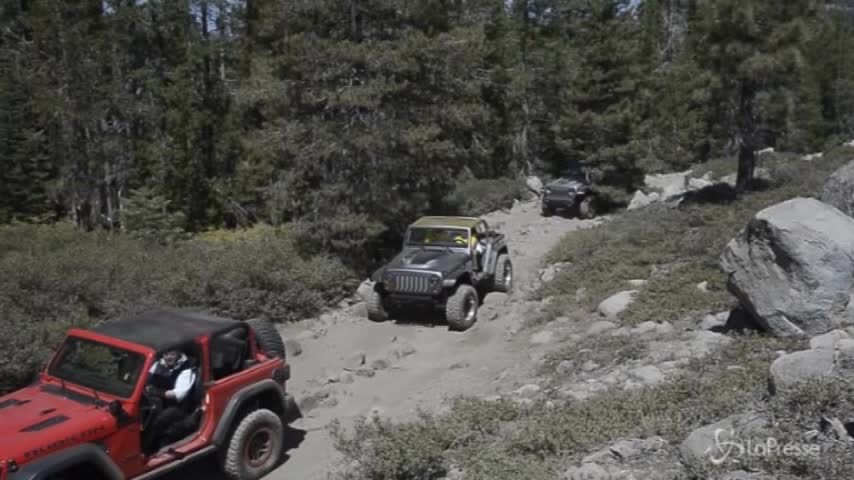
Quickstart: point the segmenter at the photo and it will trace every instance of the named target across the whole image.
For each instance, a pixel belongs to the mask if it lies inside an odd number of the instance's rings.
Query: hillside
[[[391,369],[352,384],[340,384],[334,371],[323,390],[320,411],[328,411],[306,421],[308,453],[296,448],[281,472],[301,471],[307,454],[312,466],[328,455],[317,445],[326,434],[313,430],[338,416],[344,429],[332,429],[344,470],[335,478],[582,479],[676,478],[761,479],[847,478],[854,468],[844,451],[848,436],[831,427],[830,421],[850,421],[850,386],[845,375],[825,377],[815,371],[817,359],[792,353],[802,351],[818,356],[822,347],[854,334],[854,327],[814,337],[780,337],[758,328],[734,308],[740,303],[726,291],[726,276],[716,264],[725,247],[758,211],[792,198],[816,196],[832,172],[854,159],[854,147],[812,159],[806,175],[802,156],[774,155],[768,160],[768,188],[729,204],[657,205],[618,214],[601,224],[565,233],[549,254],[542,273],[548,282],[496,310],[499,314],[458,339],[444,330],[395,327],[383,336],[371,334],[379,327],[345,321],[316,335],[351,339],[355,327],[376,344],[366,348],[368,364],[388,352],[419,352],[390,360]],[[714,444],[714,428],[732,428],[760,443],[767,440],[804,448],[802,455],[734,453],[716,464],[702,458]],[[781,390],[787,375],[803,375],[791,388],[768,395],[769,381]],[[436,338],[423,351],[419,341],[434,335],[451,344],[434,351]],[[633,301],[613,301],[627,291],[633,291]],[[526,285],[539,284],[538,277],[528,275]],[[317,358],[307,349],[306,363]],[[350,415],[358,413],[365,417],[354,422]]]

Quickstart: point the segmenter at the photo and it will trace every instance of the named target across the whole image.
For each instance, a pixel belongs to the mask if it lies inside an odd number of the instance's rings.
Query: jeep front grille
[[[435,275],[426,273],[407,272],[397,273],[392,275],[389,287],[390,291],[399,293],[416,294],[428,294],[434,291],[439,281],[439,277]]]

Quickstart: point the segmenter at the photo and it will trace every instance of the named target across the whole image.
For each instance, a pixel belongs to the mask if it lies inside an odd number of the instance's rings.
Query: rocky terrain
[[[295,441],[284,464],[268,478],[326,479],[330,473],[354,467],[341,457],[328,428],[335,420],[348,429],[358,417],[374,415],[402,423],[416,419],[420,410],[435,414],[448,413],[452,396],[467,395],[489,402],[510,402],[548,418],[548,411],[563,411],[608,396],[622,395],[652,404],[650,417],[682,414],[666,406],[665,385],[676,385],[667,394],[690,400],[697,409],[724,403],[726,408],[711,411],[713,420],[665,439],[660,419],[630,418],[628,423],[650,424],[647,434],[629,436],[591,451],[570,451],[548,467],[562,480],[606,480],[700,478],[730,480],[800,478],[794,466],[789,477],[764,473],[765,464],[745,461],[745,441],[798,441],[804,464],[821,459],[802,456],[824,454],[849,445],[854,424],[846,422],[849,411],[835,400],[824,410],[820,393],[803,401],[815,408],[792,420],[774,409],[794,408],[782,394],[810,381],[846,384],[854,372],[854,220],[849,216],[854,190],[854,160],[833,174],[815,198],[791,198],[757,212],[720,255],[719,267],[730,276],[728,288],[738,308],[668,321],[649,321],[634,325],[623,323],[620,316],[649,279],[626,279],[626,289],[602,301],[593,312],[552,297],[539,299],[531,294],[558,274],[565,265],[544,265],[544,256],[567,233],[608,223],[609,217],[589,221],[541,216],[537,199],[515,205],[511,210],[491,214],[485,218],[508,235],[516,274],[514,291],[509,295],[493,293],[486,297],[476,325],[467,332],[455,333],[439,322],[375,323],[366,320],[365,307],[358,294],[317,319],[282,327],[294,374],[290,386],[305,416],[294,425]],[[730,182],[728,178],[699,181],[687,172],[647,178],[650,195],[638,192],[632,210],[660,202],[676,207],[694,192]],[[714,395],[733,395],[734,400],[694,398],[679,390],[682,384],[700,390],[707,375],[713,382],[716,374],[735,378]],[[501,441],[524,442],[525,428],[511,421],[500,426]],[[748,381],[761,393],[740,404],[738,395]],[[446,472],[445,480],[469,478],[465,469],[455,467]],[[675,417],[670,423],[697,424],[688,411],[683,421]],[[765,340],[752,340],[737,333],[757,331]],[[784,346],[764,357],[757,354],[778,344]],[[706,281],[691,287],[706,293]],[[845,464],[826,471],[847,472]],[[821,157],[814,155],[801,158],[808,163]]]
[[[484,216],[490,224],[507,234],[514,266],[515,288],[511,294],[491,293],[486,296],[475,327],[465,332],[452,332],[441,321],[404,323],[390,322],[379,324],[367,320],[364,304],[358,295],[339,308],[315,319],[281,328],[290,348],[293,378],[289,386],[297,398],[305,417],[293,426],[308,432],[300,446],[289,453],[291,457],[279,471],[270,475],[271,480],[282,478],[319,479],[336,467],[336,453],[326,428],[333,419],[346,425],[356,417],[376,414],[396,420],[412,419],[419,408],[438,413],[447,405],[446,398],[458,395],[500,394],[527,385],[535,366],[530,359],[541,358],[563,340],[561,330],[547,330],[529,335],[520,334],[526,324],[547,314],[548,303],[527,300],[525,296],[554,271],[540,268],[543,256],[565,234],[576,229],[592,227],[604,219],[584,220],[541,216],[538,198],[515,206],[510,210]]]
[[[720,267],[730,275],[729,288],[740,308],[672,322],[648,321],[634,326],[621,324],[620,315],[648,279],[627,279],[626,289],[601,302],[594,313],[571,307],[551,297],[536,301],[527,295],[552,279],[563,265],[542,265],[544,254],[568,231],[595,227],[609,218],[592,221],[540,217],[536,200],[516,205],[510,212],[496,212],[487,218],[510,236],[516,270],[516,290],[510,295],[488,294],[475,329],[455,334],[440,324],[373,324],[365,320],[364,307],[357,296],[338,309],[308,323],[285,327],[282,335],[290,340],[296,377],[292,384],[306,417],[295,426],[308,432],[302,444],[291,452],[292,457],[270,478],[319,478],[348,465],[340,463],[326,427],[335,419],[347,427],[356,417],[376,415],[395,421],[412,420],[421,409],[434,414],[448,411],[450,397],[467,394],[488,401],[508,400],[537,409],[559,409],[603,395],[644,390],[694,376],[702,362],[720,363],[723,350],[737,341],[731,331],[756,330],[770,337],[810,339],[805,350],[779,351],[766,367],[769,396],[804,382],[845,376],[854,365],[854,317],[850,304],[854,275],[854,220],[845,213],[854,192],[850,165],[837,171],[828,181],[820,198],[793,198],[758,212],[721,254]],[[721,432],[766,439],[774,435],[772,416],[751,403],[745,410],[690,432],[678,443],[656,435],[622,439],[604,449],[570,457],[560,465],[560,478],[570,480],[593,479],[676,478],[712,465],[727,443]],[[675,207],[696,191],[730,183],[733,179],[692,178],[686,173],[646,178],[651,192],[660,192],[658,200]],[[804,433],[816,449],[824,442],[848,441],[843,420],[826,416]],[[732,468],[718,468],[715,478],[731,480],[769,478],[760,471],[741,470],[737,459],[717,459],[719,466],[734,462]],[[465,470],[453,469],[447,478],[465,478]],[[737,371],[746,368],[733,362],[723,370]],[[694,287],[705,292],[706,285],[699,283]]]

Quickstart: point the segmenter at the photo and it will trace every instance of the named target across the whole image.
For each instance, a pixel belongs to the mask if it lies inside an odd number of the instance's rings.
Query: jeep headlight
[[[550,195],[552,192],[550,188],[545,188],[544,192],[546,193],[544,194]]]

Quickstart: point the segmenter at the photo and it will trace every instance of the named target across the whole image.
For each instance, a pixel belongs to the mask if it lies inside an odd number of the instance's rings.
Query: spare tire
[[[254,319],[246,320],[246,322],[254,332],[257,343],[264,352],[274,357],[285,358],[286,352],[284,342],[281,336],[272,323],[265,319]]]

